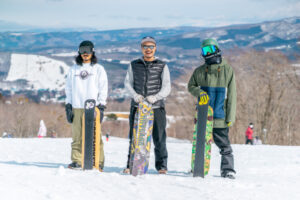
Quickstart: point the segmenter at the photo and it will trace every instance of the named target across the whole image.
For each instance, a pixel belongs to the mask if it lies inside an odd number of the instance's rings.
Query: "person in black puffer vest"
[[[129,136],[130,140],[127,166],[124,170],[124,173],[129,173],[129,162],[133,131],[134,116],[137,110],[138,104],[146,98],[149,103],[153,104],[154,118],[153,131],[152,135],[155,148],[155,166],[159,173],[164,174],[167,172],[167,162],[168,154],[166,146],[166,114],[164,106],[164,100],[169,94],[171,90],[170,77],[170,73],[168,67],[165,63],[154,56],[156,51],[156,42],[154,38],[147,36],[142,39],[141,46],[143,57],[139,59],[132,61],[128,69],[124,84],[129,93],[132,98],[129,119],[130,131]]]

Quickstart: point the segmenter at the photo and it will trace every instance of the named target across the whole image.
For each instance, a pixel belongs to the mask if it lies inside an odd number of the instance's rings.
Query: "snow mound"
[[[30,87],[36,90],[42,89],[57,90],[63,90],[65,87],[65,77],[68,72],[69,68],[64,62],[56,60],[43,56],[36,55],[18,54],[11,54],[11,66],[7,76],[6,81],[15,81],[20,79],[27,80]]]

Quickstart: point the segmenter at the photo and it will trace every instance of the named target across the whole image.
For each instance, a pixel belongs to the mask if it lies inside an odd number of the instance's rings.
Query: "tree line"
[[[245,143],[245,130],[250,122],[254,122],[254,136],[259,136],[263,143],[267,144],[290,145],[300,145],[300,136],[298,133],[300,129],[300,87],[299,70],[297,71],[297,66],[293,66],[290,60],[282,54],[278,52],[261,52],[252,50],[226,56],[226,58],[234,69],[236,78],[237,92],[237,109],[236,122],[230,132],[230,138],[232,143]],[[60,104],[53,104],[35,103],[23,96],[15,96],[10,98],[6,98],[0,95],[0,133],[7,132],[11,133],[16,137],[35,137],[38,131],[40,119],[43,119],[47,127],[48,133],[48,137],[54,133],[59,137],[71,137],[71,127],[66,120],[64,106]],[[193,125],[193,120],[195,113],[196,98],[192,97],[188,92],[186,86],[191,75],[196,66],[192,69],[187,67],[182,76],[172,82],[172,91],[166,102],[166,107],[167,115],[172,116],[168,126],[167,132],[168,136],[184,139],[192,139]],[[108,132],[112,135],[120,137],[128,137],[128,121],[109,120],[104,122],[102,130],[104,134]],[[129,99],[121,103],[113,100],[108,100],[107,111],[129,111]],[[293,61],[300,63],[300,59],[296,56],[299,60]]]

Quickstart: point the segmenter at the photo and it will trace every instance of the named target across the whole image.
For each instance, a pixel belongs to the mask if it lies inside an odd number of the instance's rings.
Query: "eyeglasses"
[[[85,54],[83,53],[92,54],[93,52],[93,48],[92,48],[88,46],[83,46],[79,48],[79,54]]]
[[[209,54],[214,54],[217,50],[217,48],[213,45],[208,45],[210,46],[206,46],[202,48],[202,55],[205,56]]]
[[[144,50],[151,49],[152,50],[156,47],[153,45],[144,45],[142,46]]]

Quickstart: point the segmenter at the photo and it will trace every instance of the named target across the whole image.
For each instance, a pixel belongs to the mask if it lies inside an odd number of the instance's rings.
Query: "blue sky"
[[[153,0],[149,1],[137,0],[0,0],[0,20],[5,21],[45,28],[65,28],[84,27],[102,30],[119,29],[141,27],[162,27],[185,26],[222,26],[232,24],[249,23],[253,23],[278,19],[295,16],[300,16],[300,0],[217,0],[213,1],[205,0]]]

